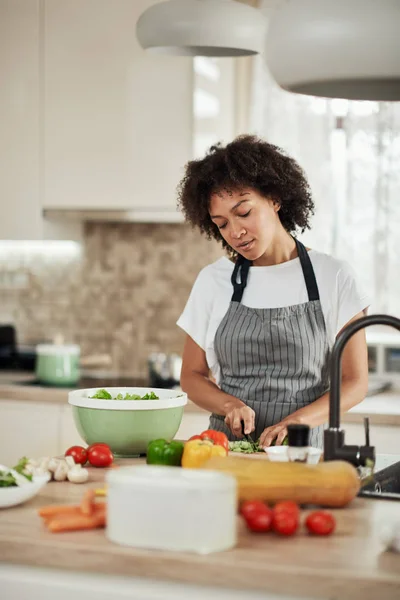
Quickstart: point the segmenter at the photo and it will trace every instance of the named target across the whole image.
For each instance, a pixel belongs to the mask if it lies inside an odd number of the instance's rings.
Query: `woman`
[[[183,355],[181,386],[194,403],[211,412],[210,428],[225,432],[231,440],[242,437],[242,427],[265,447],[272,443],[281,444],[286,436],[288,423],[305,423],[311,427],[311,445],[323,447],[323,427],[329,416],[329,356],[335,338],[343,327],[362,316],[369,302],[359,291],[349,266],[344,262],[303,246],[292,234],[307,229],[314,207],[308,184],[299,165],[278,148],[253,136],[245,135],[237,138],[225,147],[214,145],[204,159],[189,162],[179,188],[179,203],[188,222],[209,237],[221,242],[228,255],[205,267],[199,274],[178,324],[187,334]],[[341,408],[343,413],[364,399],[367,389],[368,372],[365,333],[363,329],[351,338],[343,352],[342,367]]]

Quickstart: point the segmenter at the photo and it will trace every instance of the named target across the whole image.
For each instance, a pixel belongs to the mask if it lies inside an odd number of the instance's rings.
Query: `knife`
[[[246,441],[251,444],[253,450],[255,451],[256,445],[250,435],[245,433],[245,424],[243,420],[241,421],[242,433]]]

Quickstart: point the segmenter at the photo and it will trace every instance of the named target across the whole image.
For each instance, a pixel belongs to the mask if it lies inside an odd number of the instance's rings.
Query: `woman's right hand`
[[[239,406],[232,409],[227,413],[225,419],[225,423],[236,437],[241,438],[243,437],[242,425],[242,421],[244,421],[244,433],[248,434],[252,433],[255,429],[255,411],[246,405],[244,404],[241,406]]]

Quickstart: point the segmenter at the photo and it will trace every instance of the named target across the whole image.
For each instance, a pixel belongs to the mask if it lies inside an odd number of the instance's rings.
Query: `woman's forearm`
[[[329,417],[329,392],[305,407],[302,408],[289,416],[294,417],[298,417],[300,421],[313,427],[324,424],[328,421]],[[364,399],[367,391],[367,386],[363,380],[342,380],[340,396],[340,410],[341,414],[345,413]]]
[[[237,398],[224,392],[214,383],[207,377],[199,373],[192,372],[190,375],[181,377],[181,386],[183,390],[194,403],[200,407],[215,414],[226,416],[231,410],[246,405]]]

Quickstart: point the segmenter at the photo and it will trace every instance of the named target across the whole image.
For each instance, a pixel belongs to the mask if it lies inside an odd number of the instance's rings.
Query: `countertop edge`
[[[294,568],[283,561],[281,566],[264,564],[263,569],[249,561],[238,560],[237,565],[241,567],[233,570],[224,558],[230,557],[231,551],[203,556],[193,554],[187,555],[155,552],[122,547],[117,560],[110,561],[106,547],[93,551],[91,547],[83,545],[78,552],[75,547],[66,561],[66,545],[54,543],[43,546],[23,539],[11,541],[0,535],[0,558],[5,563],[26,566],[39,566],[43,568],[57,568],[67,571],[95,574],[100,571],[104,575],[119,576],[142,577],[185,584],[213,586],[226,589],[238,589],[289,595],[294,597],[339,599],[344,600],[374,600],[378,597],[382,600],[397,600],[400,593],[400,576],[385,573],[379,576],[370,576],[367,569],[364,573],[351,574],[342,570],[335,570],[304,568]],[[28,550],[31,557],[21,560],[21,554]],[[246,577],[242,577],[245,568]],[[1,551],[6,548],[6,555]]]

